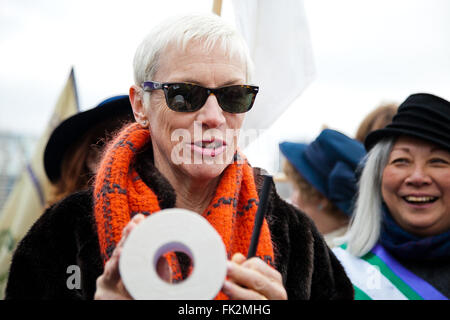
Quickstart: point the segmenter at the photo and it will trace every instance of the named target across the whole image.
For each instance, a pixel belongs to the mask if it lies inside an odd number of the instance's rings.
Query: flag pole
[[[78,92],[75,75],[74,69],[73,65],[71,68],[70,75],[71,76],[69,76],[72,81],[73,87],[73,91],[75,98],[75,103],[77,111],[78,112],[80,112],[80,108]]]
[[[222,4],[222,0],[213,0],[213,13],[217,14],[219,17],[221,14]]]

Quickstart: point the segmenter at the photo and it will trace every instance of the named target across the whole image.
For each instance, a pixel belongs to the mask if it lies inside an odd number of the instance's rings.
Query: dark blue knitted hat
[[[287,159],[306,180],[330,201],[346,214],[350,217],[353,207],[353,200],[356,194],[357,186],[356,171],[360,162],[366,154],[363,144],[337,131],[329,129],[325,129],[320,134],[312,143],[308,144],[288,142],[284,142],[279,145],[281,151]]]

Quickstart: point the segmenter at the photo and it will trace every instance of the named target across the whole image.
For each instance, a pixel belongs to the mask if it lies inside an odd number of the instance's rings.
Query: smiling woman
[[[348,243],[334,250],[348,272],[357,292],[356,298],[389,299],[447,299],[450,295],[450,102],[430,94],[414,94],[407,98],[399,108],[392,122],[385,128],[370,133],[365,140],[366,149],[370,150],[361,177],[356,207],[350,228],[344,239]],[[367,279],[372,271],[378,286],[368,285]],[[355,269],[355,265],[366,267],[367,273]],[[370,269],[374,264],[378,269]]]
[[[400,227],[409,232],[424,237],[442,233],[450,229],[450,152],[433,143],[429,143],[420,139],[405,136],[400,138],[395,142],[386,166],[383,172],[382,195],[391,214]]]

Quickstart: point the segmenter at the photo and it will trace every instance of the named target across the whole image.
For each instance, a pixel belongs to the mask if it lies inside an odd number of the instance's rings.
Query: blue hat
[[[288,142],[284,142],[279,145],[281,152],[303,177],[322,194],[342,211],[349,216],[352,214],[353,206],[353,201],[357,188],[356,169],[366,153],[363,144],[337,131],[329,129],[325,129],[320,134],[312,143],[308,144]]]

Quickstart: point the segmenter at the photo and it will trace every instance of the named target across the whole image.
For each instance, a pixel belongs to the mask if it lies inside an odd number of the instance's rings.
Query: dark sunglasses
[[[174,111],[181,112],[194,112],[202,108],[210,94],[214,94],[217,99],[219,106],[225,111],[229,113],[244,113],[248,111],[252,108],[256,95],[259,89],[259,86],[241,85],[234,85],[216,88],[206,88],[198,85],[187,83],[164,83],[149,81],[142,84],[144,91],[151,91],[161,89],[164,91],[166,102],[169,108]]]

